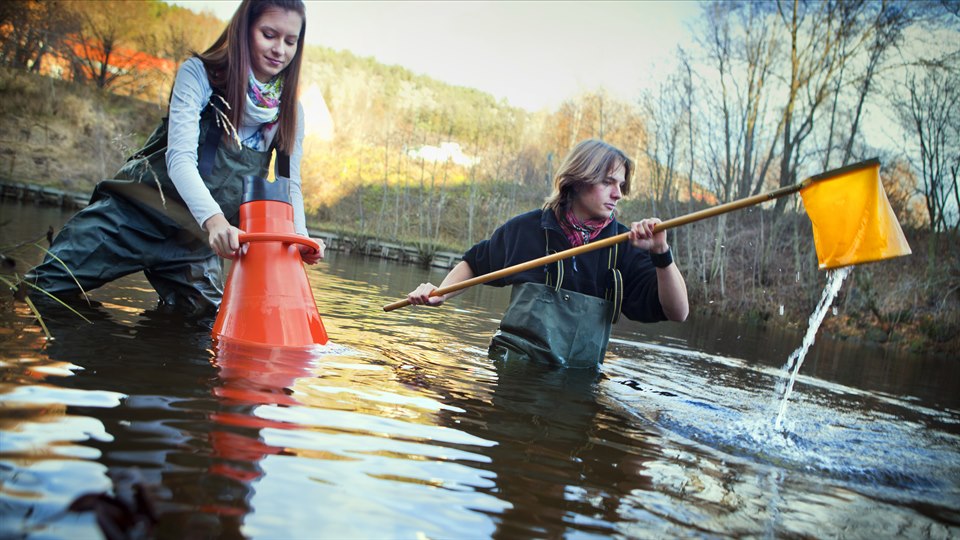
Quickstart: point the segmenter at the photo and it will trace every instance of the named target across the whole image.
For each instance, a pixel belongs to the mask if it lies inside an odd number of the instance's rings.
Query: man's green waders
[[[128,274],[142,271],[159,294],[161,306],[186,313],[200,314],[213,312],[218,308],[223,292],[222,263],[208,245],[206,235],[198,226],[183,202],[167,173],[165,157],[167,146],[167,122],[165,118],[140,150],[125,162],[115,179],[99,182],[88,205],[69,220],[57,237],[44,261],[30,272],[27,278],[49,293],[69,299],[79,294],[77,283],[87,292]],[[198,167],[204,182],[230,222],[236,226],[245,175],[266,178],[272,151],[256,151],[224,138],[212,103],[201,113],[198,155]],[[289,157],[277,156],[282,176],[289,176]],[[69,273],[57,259],[66,263]]]
[[[546,285],[537,283],[524,283],[513,286],[510,304],[491,343],[491,355],[510,358],[517,354],[554,365],[571,368],[595,368],[601,363],[609,340],[613,315],[613,302],[593,296],[562,289],[558,291]]]
[[[608,267],[612,277],[606,299],[563,289],[558,286],[530,282],[513,285],[509,307],[501,320],[499,329],[490,342],[490,356],[506,360],[524,358],[566,368],[596,368],[603,360],[613,324],[618,319],[622,301],[622,277],[618,268],[618,246],[609,248]],[[556,267],[559,277],[553,283],[562,283],[563,261],[559,261]],[[551,283],[551,276],[548,272],[547,283]],[[547,248],[549,254],[549,238]]]

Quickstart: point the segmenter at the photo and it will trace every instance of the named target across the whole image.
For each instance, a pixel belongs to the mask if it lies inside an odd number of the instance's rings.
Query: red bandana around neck
[[[593,219],[582,221],[578,219],[572,210],[568,209],[562,219],[558,220],[560,224],[561,228],[573,247],[581,246],[595,239],[606,226],[613,221],[612,217]]]

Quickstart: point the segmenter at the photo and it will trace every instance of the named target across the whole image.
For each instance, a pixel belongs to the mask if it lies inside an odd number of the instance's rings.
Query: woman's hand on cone
[[[307,264],[314,265],[324,258],[326,245],[323,239],[316,239],[319,246],[319,250],[316,250],[311,247],[303,245],[299,245],[299,248],[302,260]]]
[[[208,234],[208,243],[212,250],[219,256],[223,258],[231,259],[235,258],[240,247],[239,236],[243,231],[231,225],[222,214],[216,214],[205,221],[203,226]]]

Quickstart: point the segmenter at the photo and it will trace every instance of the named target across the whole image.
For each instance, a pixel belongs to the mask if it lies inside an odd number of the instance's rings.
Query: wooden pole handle
[[[434,290],[429,296],[439,296],[491,281],[567,258],[617,244],[628,239],[631,233],[627,232],[535,259]],[[771,200],[800,191],[812,181],[822,179],[822,175],[796,184],[699,211],[658,223],[654,228],[655,233]],[[410,305],[409,301],[405,299],[383,306],[383,310],[388,312]]]
[[[879,159],[874,158],[812,176],[795,184],[695,212],[659,223],[654,228],[654,232],[658,232],[772,200],[801,191],[812,183],[839,177],[858,170],[879,165]],[[617,244],[630,238],[628,232],[556,253],[476,277],[445,287],[434,290],[429,296],[439,296],[464,289],[471,286],[484,283],[559,260]],[[391,311],[411,304],[405,299],[385,306],[383,311]]]

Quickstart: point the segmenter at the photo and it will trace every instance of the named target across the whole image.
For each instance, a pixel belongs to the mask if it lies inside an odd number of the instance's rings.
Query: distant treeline
[[[315,225],[430,248],[462,249],[485,237],[508,216],[540,206],[560,159],[577,141],[592,137],[606,140],[630,153],[638,165],[634,193],[620,206],[623,221],[654,215],[665,218],[794,183],[813,174],[879,155],[885,187],[916,252],[912,257],[861,267],[842,292],[834,325],[856,335],[882,328],[882,339],[916,340],[916,346],[930,346],[960,334],[960,257],[957,253],[960,197],[960,19],[953,3],[932,1],[706,2],[694,29],[700,41],[695,49],[678,51],[675,73],[660,87],[623,102],[599,88],[571,97],[554,110],[529,112],[474,89],[454,86],[347,52],[309,46],[305,52],[302,100],[310,116],[302,174],[308,210]],[[224,22],[152,0],[140,2],[9,1],[0,6],[1,60],[8,68],[0,82],[0,111],[12,120],[0,130],[0,174],[44,183],[87,187],[117,167],[163,113],[174,69],[191,51],[206,47],[223,28]],[[694,307],[764,320],[804,321],[818,297],[824,278],[816,269],[809,224],[797,198],[788,196],[770,205],[674,230],[671,240],[690,285]],[[866,129],[897,135],[890,148],[871,147]],[[73,85],[31,82],[19,73],[26,71],[73,80]],[[105,90],[147,100],[152,106],[106,97]],[[122,51],[112,69],[103,69],[106,50]],[[100,148],[99,159],[80,163],[76,158]],[[320,129],[328,110],[333,129]],[[148,70],[157,78],[144,87]],[[100,51],[99,61],[82,55]]]

